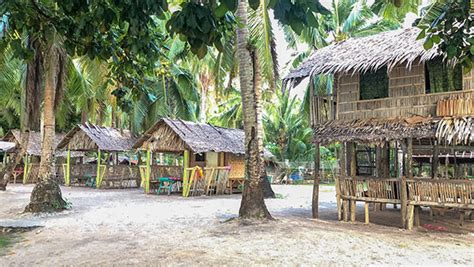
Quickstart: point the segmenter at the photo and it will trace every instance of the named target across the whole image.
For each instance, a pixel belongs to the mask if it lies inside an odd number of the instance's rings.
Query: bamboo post
[[[188,183],[188,173],[187,169],[189,168],[189,151],[187,150],[185,150],[183,156],[183,190],[182,194],[184,198],[186,195],[186,191],[185,193]]]
[[[351,200],[350,202],[351,216],[351,222],[354,223],[355,223],[356,219],[356,202],[355,200]]]
[[[344,222],[347,222],[349,219],[349,200],[343,200],[343,218]]]
[[[357,147],[355,142],[351,142],[350,144],[349,142],[350,148],[350,175],[353,180],[354,181],[357,174],[357,153],[356,149]],[[356,205],[354,200],[349,201],[350,205],[348,208],[350,208],[351,220],[353,223],[355,220],[355,209]],[[356,193],[356,184],[355,182],[351,184],[354,186],[352,192]]]
[[[367,202],[366,201],[364,205],[365,213],[365,224],[369,224],[369,203]]]
[[[407,230],[411,230],[413,229],[414,219],[414,205],[408,205],[407,226]]]
[[[65,185],[67,186],[70,186],[70,155],[71,157],[70,149],[67,150],[66,165],[65,181]]]
[[[145,178],[144,187],[145,193],[148,194],[150,189],[150,185],[151,167],[151,150],[149,149],[147,150],[146,165]]]
[[[24,159],[24,163],[23,178],[23,184],[26,184],[27,183],[28,173],[29,170],[28,169],[29,160],[28,155],[25,155]]]
[[[342,206],[341,199],[340,186],[340,182],[339,177],[335,177],[336,196],[337,205],[338,219],[340,222],[342,219]]]
[[[431,178],[433,179],[437,178],[438,174],[439,162],[439,146],[437,141],[435,141],[433,148],[433,152],[431,166]]]
[[[421,210],[420,206],[415,206],[415,210],[414,213],[415,211],[414,217],[415,215],[415,226],[419,227],[420,225],[420,210]]]
[[[102,150],[98,149],[97,154],[97,162],[96,179],[96,188],[100,188],[100,172],[101,156],[101,151]]]
[[[315,146],[314,165],[314,174],[313,172],[314,178],[313,188],[312,205],[312,214],[313,218],[318,218],[318,214],[319,196],[319,190],[320,176],[319,172],[320,168],[320,144],[316,142]]]

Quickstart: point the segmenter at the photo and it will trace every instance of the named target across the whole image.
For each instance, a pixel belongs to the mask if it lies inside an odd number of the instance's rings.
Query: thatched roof
[[[438,54],[435,48],[427,51],[423,48],[423,40],[416,40],[420,30],[415,27],[411,28],[389,31],[366,37],[356,38],[351,38],[325,47],[316,51],[304,62],[297,68],[293,70],[284,79],[298,82],[298,81],[310,75],[324,74],[363,72],[370,70],[374,70],[387,66],[389,70],[398,64],[405,64],[409,66],[414,62],[418,60],[423,62],[433,58]]]
[[[437,139],[441,144],[448,145],[469,145],[474,144],[474,116],[436,118],[416,116],[405,118],[375,119],[360,119],[347,121],[343,120],[334,120],[318,126],[314,130],[314,141],[324,144],[335,142],[345,142],[378,143],[386,141],[399,140],[410,138],[416,139],[427,138]]]
[[[27,155],[37,156],[41,156],[42,137],[40,132],[30,131],[27,150]],[[21,136],[21,131],[18,129],[13,129],[8,132],[2,139],[4,141],[14,142],[17,150],[23,146]],[[65,135],[60,133],[56,133],[54,143],[55,147]],[[67,155],[63,152],[56,151],[55,156],[60,157],[64,157]],[[84,153],[71,153],[71,157],[82,157]]]
[[[227,152],[237,154],[245,154],[244,144],[245,136],[244,131],[239,129],[233,129],[218,127],[208,124],[191,122],[187,121],[164,118],[158,122],[140,137],[133,147],[137,149],[140,148],[146,148],[150,146],[157,151],[172,151],[177,152],[185,150],[190,150],[195,153],[216,152]]]
[[[432,119],[423,117],[415,116],[417,117],[405,118],[379,119],[362,119],[346,121],[344,120],[334,120],[318,126],[314,130],[314,141],[326,144],[338,141],[343,142],[378,143],[386,141],[399,140],[406,138],[435,138],[436,126]]]
[[[16,145],[14,142],[0,141],[0,152],[8,152],[14,149]]]
[[[474,116],[465,116],[463,117],[447,117],[440,120],[437,124],[436,132],[436,136],[438,140],[442,140],[445,144],[452,145],[467,145],[474,144]]]
[[[57,147],[59,149],[64,149],[68,148],[74,151],[95,151],[99,149],[103,151],[116,152],[124,152],[132,150],[132,146],[136,142],[136,138],[128,130],[124,130],[108,127],[104,127],[88,124],[87,123],[82,125],[78,125],[65,135],[63,139],[59,143]]]

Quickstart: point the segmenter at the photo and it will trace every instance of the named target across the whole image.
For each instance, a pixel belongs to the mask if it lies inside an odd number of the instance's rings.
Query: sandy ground
[[[21,240],[5,251],[0,259],[0,266],[63,265],[225,265],[233,266],[252,265],[281,265],[285,266],[304,265],[467,265],[474,266],[474,245],[473,222],[469,222],[460,230],[449,226],[455,224],[445,219],[433,222],[428,220],[425,211],[422,217],[422,226],[411,232],[402,230],[397,226],[399,222],[399,211],[390,209],[371,213],[371,225],[365,225],[361,222],[363,218],[362,207],[359,207],[358,222],[353,224],[336,221],[334,187],[321,186],[320,220],[311,220],[311,186],[274,186],[274,190],[284,197],[265,201],[276,220],[268,223],[243,225],[235,221],[225,222],[237,215],[240,202],[240,195],[213,197],[198,197],[185,199],[178,196],[145,195],[139,190],[96,190],[85,188],[63,188],[63,196],[73,203],[72,209],[59,214],[36,216],[21,213],[28,200],[33,186],[11,185],[6,192],[0,192],[0,226],[24,226],[39,225],[43,227],[21,234]]]

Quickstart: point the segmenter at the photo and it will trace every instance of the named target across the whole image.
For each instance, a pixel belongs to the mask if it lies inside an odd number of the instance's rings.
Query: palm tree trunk
[[[40,182],[35,185],[28,205],[25,209],[26,212],[44,212],[59,211],[66,208],[66,203],[62,198],[61,190],[57,182],[53,180],[54,170],[54,161],[55,119],[55,100],[58,90],[63,90],[64,84],[66,57],[65,51],[55,44],[48,47],[45,59],[45,87],[44,92],[43,115],[44,122],[43,129],[43,135],[41,157],[39,172]]]
[[[0,175],[2,178],[0,181],[0,190],[6,190],[7,185],[12,176],[15,169],[21,162],[24,157],[27,153],[27,149],[29,141],[30,130],[36,131],[40,131],[40,119],[41,93],[43,77],[43,57],[41,51],[40,43],[36,40],[30,38],[28,41],[28,47],[34,51],[34,57],[32,61],[27,64],[26,79],[25,85],[22,89],[21,104],[21,144],[23,144],[19,152],[15,156],[14,160],[9,163]]]
[[[239,4],[237,14],[243,27],[238,27],[237,32],[237,37],[238,41],[237,52],[239,63],[239,72],[243,109],[243,116],[245,135],[245,159],[246,179],[239,214],[240,218],[249,218],[270,219],[271,217],[265,204],[262,185],[262,181],[264,173],[263,146],[263,131],[261,115],[261,96],[259,88],[257,88],[257,69],[252,59],[249,42],[249,32],[247,26],[248,17],[247,0],[239,0]]]

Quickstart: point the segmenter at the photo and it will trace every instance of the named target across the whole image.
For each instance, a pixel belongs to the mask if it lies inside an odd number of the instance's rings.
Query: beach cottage
[[[166,174],[161,174],[158,170],[154,172],[154,167],[150,165],[152,154],[161,153],[171,153],[183,156],[181,173],[176,173],[175,177],[183,177],[183,195],[191,195],[232,192],[236,189],[241,189],[244,181],[244,131],[239,129],[233,129],[218,127],[205,123],[197,123],[175,119],[163,118],[143,134],[138,140],[133,147],[143,151],[147,151],[147,163],[142,172],[145,183],[145,191],[149,192],[149,183],[160,178],[168,178]],[[199,179],[199,169],[202,173]],[[185,180],[189,179],[189,183]]]
[[[345,40],[316,51],[302,64],[285,78],[286,86],[293,87],[306,78],[310,78],[311,101],[310,116],[314,134],[314,142],[316,146],[332,143],[341,143],[339,157],[342,172],[336,178],[337,202],[339,219],[355,221],[356,202],[365,202],[365,221],[369,222],[369,203],[400,205],[402,226],[411,229],[414,223],[419,224],[418,212],[421,206],[436,208],[451,208],[459,211],[461,224],[474,208],[474,182],[473,178],[474,148],[474,70],[466,72],[461,67],[446,63],[435,48],[427,51],[423,47],[423,40],[417,40],[419,29],[409,28],[386,32],[371,36]],[[330,75],[333,79],[333,91],[320,92],[313,81],[319,75]],[[313,214],[317,217],[319,173],[315,172],[315,193],[313,197]],[[315,163],[319,167],[319,150],[316,148]]]

